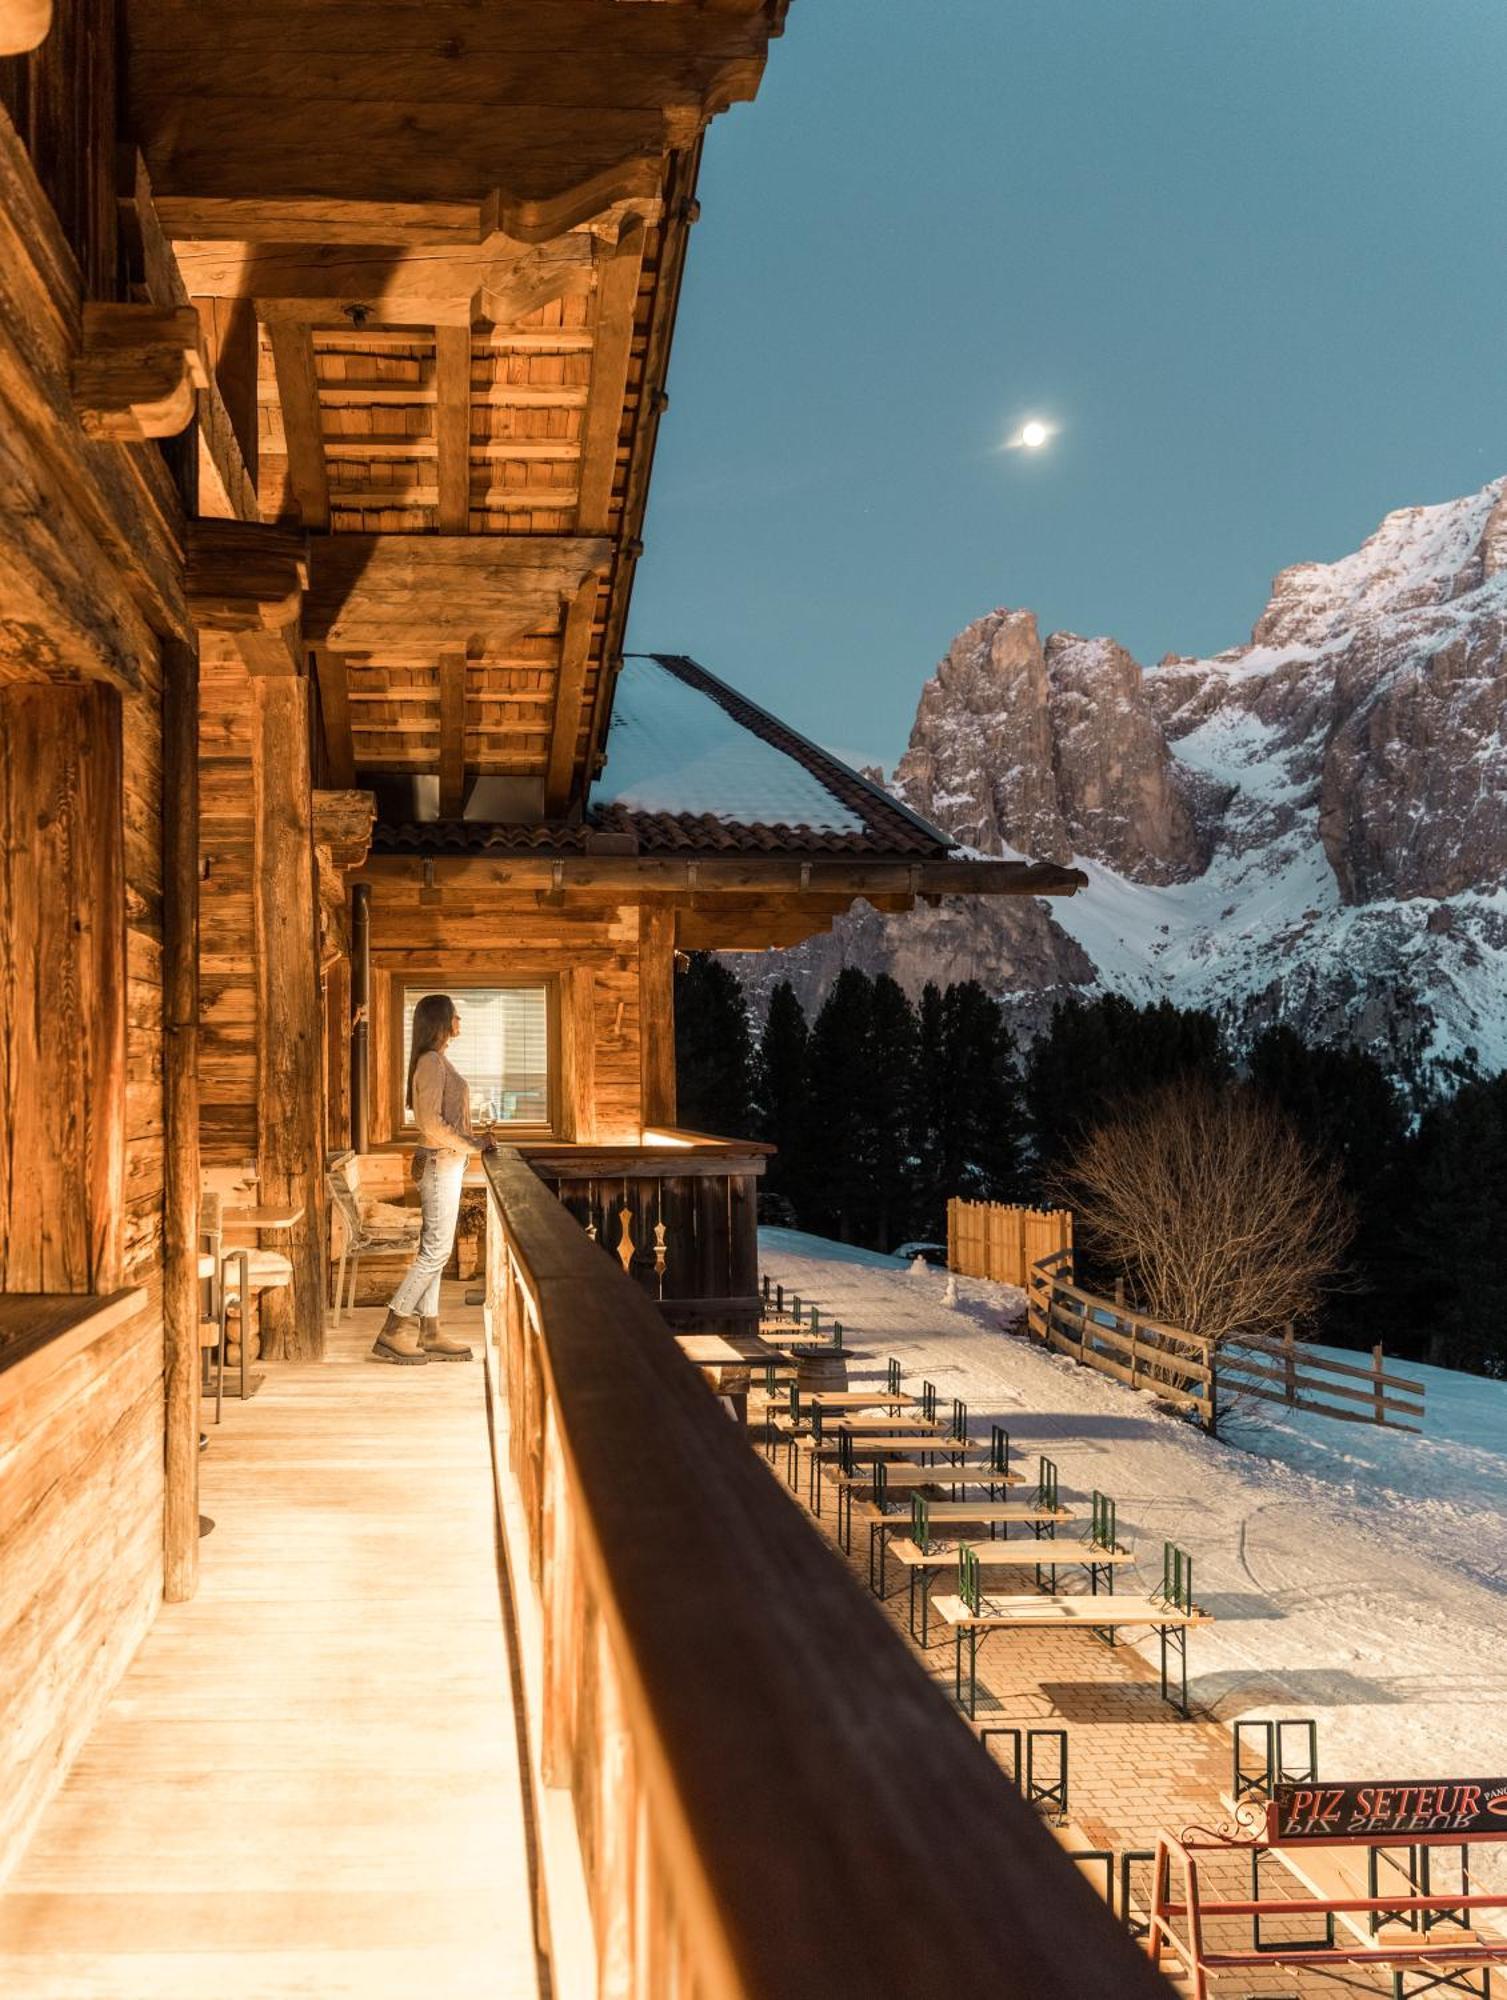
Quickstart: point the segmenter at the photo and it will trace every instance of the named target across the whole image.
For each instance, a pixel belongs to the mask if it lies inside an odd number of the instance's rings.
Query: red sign
[[[1307,1841],[1363,1841],[1492,1838],[1507,1840],[1507,1777],[1494,1780],[1278,1785],[1268,1810],[1268,1839],[1275,1845]]]

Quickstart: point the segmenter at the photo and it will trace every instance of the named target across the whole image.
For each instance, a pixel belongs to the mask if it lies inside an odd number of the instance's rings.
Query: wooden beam
[[[638,217],[630,217],[624,224],[615,249],[605,265],[599,286],[590,390],[582,430],[578,526],[581,533],[602,534],[608,530],[618,446],[622,423],[646,231]]]
[[[39,46],[45,39],[52,25],[53,0],[0,0],[0,57],[24,54]]]
[[[308,570],[306,536],[289,528],[218,519],[191,521],[186,529],[185,588],[191,614],[198,630],[231,633],[250,671],[257,674],[296,674],[302,666],[298,622]]]
[[[82,348],[72,367],[72,401],[82,429],[93,439],[132,444],[177,435],[194,419],[196,391],[207,386],[208,377],[201,351],[198,315],[189,307],[89,302],[83,307]]]
[[[639,957],[641,1080],[641,1116],[644,1126],[674,1126],[676,1119],[676,1072],[674,1002],[674,954],[676,938],[676,911],[663,906],[645,906],[640,909]]]
[[[561,1027],[562,1031],[562,1066],[567,1104],[567,1117],[574,1144],[592,1143],[597,1136],[596,1074],[595,1069],[596,1039],[596,973],[591,965],[573,964],[562,979]]]
[[[625,199],[659,191],[667,155],[693,145],[712,114],[757,90],[774,11],[748,16],[681,7],[605,6],[592,1],[480,11],[457,0],[432,0],[417,12],[359,3],[324,10],[256,0],[216,19],[214,35],[195,34],[196,12],[180,0],[140,0],[132,7],[127,94],[129,115],[178,236],[249,239],[276,229],[285,241],[394,242],[400,229],[449,232],[497,230],[537,244]]]
[[[0,1291],[110,1293],[121,1285],[125,1163],[126,1013],[121,698],[115,690],[93,683],[67,687],[16,684],[0,689]]]
[[[309,684],[306,679],[266,677],[253,683],[254,919],[258,1029],[257,1122],[260,1194],[269,1204],[302,1206],[305,1214],[298,1227],[277,1239],[293,1264],[292,1286],[260,1295],[263,1354],[276,1359],[317,1360],[323,1352],[324,1204],[320,1080],[323,1023],[319,987],[318,921],[309,755]]]
[[[289,488],[306,529],[322,532],[328,529],[330,504],[327,468],[321,433],[321,420],[312,337],[308,326],[275,324],[268,328],[284,429]]]
[[[435,406],[434,430],[438,463],[438,530],[443,534],[465,534],[469,528],[471,408],[471,334],[469,320],[464,327],[436,327]]]
[[[255,301],[258,315],[266,325],[301,324],[349,328],[351,314],[363,312],[376,321],[468,327],[479,317],[505,325],[555,297],[584,295],[593,285],[596,247],[592,234],[580,231],[541,246],[498,235],[468,252],[445,246],[354,246],[179,243],[179,263],[194,294]]]
[[[997,860],[962,861],[825,857],[803,860],[797,856],[757,854],[690,859],[668,856],[591,853],[550,856],[522,848],[508,853],[438,857],[434,863],[440,879],[476,889],[523,890],[559,887],[612,898],[633,899],[646,895],[708,895],[723,892],[815,897],[823,907],[827,898],[877,895],[1071,895],[1088,884],[1080,870],[1055,864]],[[374,853],[364,871],[373,882],[417,881],[424,871],[421,857]]]
[[[324,731],[328,769],[331,785],[347,789],[354,785],[354,760],[347,671],[344,656],[323,647],[315,647],[313,653]]]
[[[463,649],[451,647],[442,650],[439,658],[440,731],[439,752],[439,814],[442,819],[460,819],[464,805],[465,769],[466,656]]]
[[[588,575],[606,571],[611,545],[598,538],[342,534],[315,538],[311,547],[311,581],[305,604],[305,628],[312,641],[349,652],[416,645],[432,658],[436,645],[494,645],[542,627],[556,614],[561,596],[574,596]]]
[[[214,372],[197,399],[199,494],[199,514],[256,521],[260,518],[255,479],[243,456],[241,442]],[[119,205],[123,238],[134,246],[150,301],[157,306],[187,306],[190,302],[173,250],[157,213],[145,164],[138,152],[127,156]],[[256,412],[253,407],[251,428],[254,432]]]
[[[191,1599],[197,1587],[199,1540],[199,1407],[201,1287],[199,1277],[199,968],[198,877],[199,664],[196,648],[172,641],[163,647],[162,828],[163,929],[163,1150],[164,1203],[163,1322],[164,1346],[164,1595],[169,1603]]]
[[[376,815],[375,796],[369,791],[343,787],[339,789],[315,789],[312,794],[313,834],[316,848],[328,855],[332,866],[342,870],[360,866],[368,854]]]
[[[545,813],[550,817],[565,811],[571,794],[584,701],[586,677],[599,594],[598,578],[588,578],[566,609],[545,780]]]
[[[195,296],[192,302],[198,316],[208,368],[232,427],[242,462],[254,487],[259,451],[258,418],[259,332],[252,300]]]

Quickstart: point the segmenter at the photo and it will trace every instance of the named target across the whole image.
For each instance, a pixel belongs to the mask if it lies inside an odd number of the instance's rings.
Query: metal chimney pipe
[[[358,882],[352,888],[352,944],[351,989],[352,1023],[350,1056],[351,1068],[351,1116],[352,1146],[359,1156],[369,1151],[370,1129],[370,885]]]

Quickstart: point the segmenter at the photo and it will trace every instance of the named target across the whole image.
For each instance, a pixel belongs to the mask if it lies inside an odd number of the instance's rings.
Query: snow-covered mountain
[[[1250,643],[1204,660],[1171,656],[1145,671],[1114,641],[1054,632],[1042,642],[1032,612],[998,609],[965,628],[925,687],[893,788],[907,802],[979,851],[1078,861],[1091,885],[1071,901],[962,903],[891,918],[861,908],[809,944],[739,968],[760,988],[786,975],[814,1002],[844,962],[892,971],[908,987],[974,975],[1018,1004],[1025,1029],[1063,992],[1110,990],[1220,1011],[1238,1041],[1278,1018],[1316,1038],[1359,1042],[1412,1075],[1474,1050],[1486,1069],[1507,1068],[1507,479],[1462,500],[1392,513],[1356,553],[1331,564],[1303,564],[1280,573]]]

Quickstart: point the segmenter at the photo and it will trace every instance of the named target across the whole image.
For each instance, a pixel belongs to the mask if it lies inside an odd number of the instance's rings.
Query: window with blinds
[[[445,1049],[446,1056],[470,1085],[472,1122],[540,1126],[550,1125],[549,1024],[548,991],[543,985],[503,987],[449,987],[461,1022],[461,1034]],[[405,1070],[411,1045],[413,1012],[419,1000],[434,987],[406,987],[403,996],[403,1059]]]

